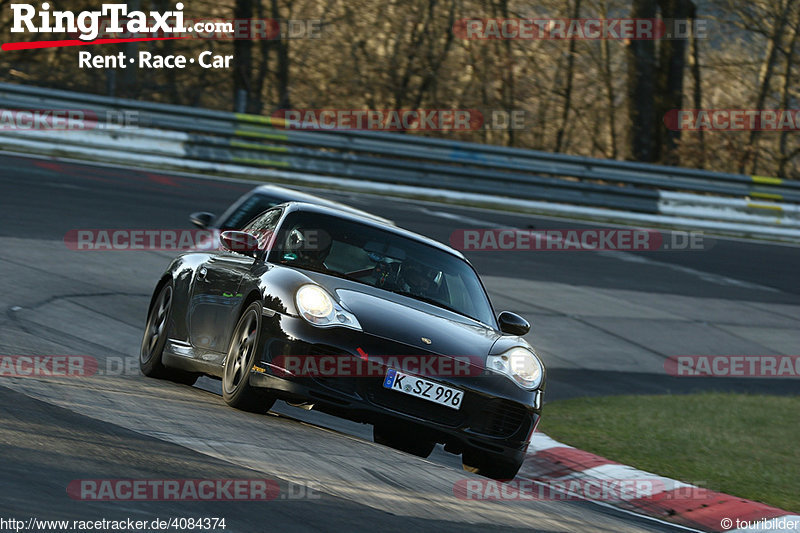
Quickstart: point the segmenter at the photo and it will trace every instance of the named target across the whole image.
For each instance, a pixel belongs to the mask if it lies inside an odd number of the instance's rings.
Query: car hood
[[[390,341],[386,346],[401,344],[408,348],[409,354],[383,354],[388,355],[411,355],[421,353],[431,353],[453,356],[466,356],[479,357],[483,362],[495,344],[502,344],[508,336],[470,318],[418,300],[357,282],[316,272],[291,270],[284,267],[281,271],[295,279],[290,283],[293,291],[302,284],[311,281],[325,288],[351,312],[356,316],[365,334]],[[429,344],[422,339],[430,340]]]
[[[500,335],[489,328],[466,319],[444,316],[447,311],[441,313],[437,307],[402,296],[390,294],[378,296],[362,290],[338,288],[335,293],[340,300],[358,319],[365,333],[381,337],[429,352],[452,356],[477,356],[483,359]]]

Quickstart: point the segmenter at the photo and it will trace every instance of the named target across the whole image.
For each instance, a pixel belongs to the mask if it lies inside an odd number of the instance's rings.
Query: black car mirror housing
[[[260,248],[258,239],[253,235],[247,232],[239,231],[225,231],[220,234],[219,240],[222,246],[225,250],[253,257],[257,256]]]
[[[511,312],[505,311],[498,314],[498,321],[501,331],[504,333],[521,336],[525,335],[530,331],[531,327],[530,323],[520,316]]]
[[[189,215],[190,222],[194,225],[199,228],[204,229],[208,228],[215,219],[215,214],[208,212],[196,212]]]

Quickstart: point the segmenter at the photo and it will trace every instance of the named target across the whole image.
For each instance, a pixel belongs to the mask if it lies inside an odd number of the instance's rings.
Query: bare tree
[[[758,91],[755,103],[755,109],[763,109],[771,86],[772,78],[778,59],[778,52],[782,46],[783,37],[792,0],[778,0],[771,15],[772,25],[767,43],[767,47],[759,77]],[[758,162],[758,154],[754,147],[758,133],[755,129],[750,131],[747,146],[748,150],[744,152],[739,167],[739,172],[745,172],[748,156],[751,160],[750,172],[755,174]]]
[[[572,93],[574,77],[574,69],[577,43],[577,39],[571,39],[569,43],[567,55],[566,77],[565,86],[563,90],[563,106],[560,124],[556,134],[555,151],[558,152],[562,151],[564,138],[564,133],[566,129],[572,104]],[[572,18],[576,20],[580,18],[581,0],[574,0],[573,7],[571,14]]]
[[[233,105],[235,110],[239,112],[252,112],[253,100],[252,93],[253,89],[252,70],[253,57],[252,56],[253,42],[251,38],[241,39],[234,40],[233,69]],[[253,0],[236,0],[233,12],[235,21],[252,20],[254,11]]]
[[[785,61],[781,99],[781,108],[786,110],[792,107],[793,93],[795,87],[797,70],[795,62],[796,58],[796,48],[800,42],[800,8],[794,12],[794,21],[792,25],[787,47],[784,51]],[[779,155],[777,173],[780,177],[787,178],[787,168],[792,158],[800,155],[800,143],[797,147],[790,151],[788,145],[789,138],[791,134],[789,130],[784,130],[780,133],[779,148]],[[796,138],[796,132],[793,136]]]
[[[657,160],[669,164],[678,164],[675,152],[680,135],[680,130],[671,130],[664,127],[661,120],[671,109],[682,109],[683,95],[683,81],[686,68],[686,58],[687,40],[682,37],[670,39],[666,39],[659,42],[659,56],[656,89],[656,96],[657,116],[659,120],[656,130],[657,136]],[[689,21],[695,9],[694,4],[689,0],[659,0],[662,18],[673,21]]]
[[[657,126],[655,102],[654,102],[656,67],[655,42],[651,40],[632,40],[628,45],[629,58],[628,63],[628,99],[630,124],[629,135],[630,156],[638,161],[655,162],[657,157],[657,147],[655,131]],[[633,5],[630,18],[655,19],[657,13],[656,0],[633,0]]]
[[[690,64],[693,82],[692,87],[692,101],[694,109],[701,109],[703,104],[702,91],[702,71],[700,61],[700,41],[696,31],[693,29],[691,37]],[[699,157],[696,164],[701,168],[705,168],[705,139],[704,132],[701,130],[696,133],[699,147]],[[691,11],[690,18],[693,22],[697,22],[697,9],[694,5]]]

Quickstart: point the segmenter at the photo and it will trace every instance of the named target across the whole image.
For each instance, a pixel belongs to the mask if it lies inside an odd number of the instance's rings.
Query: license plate
[[[463,391],[422,378],[400,372],[394,369],[389,369],[383,384],[385,388],[404,393],[409,395],[436,403],[456,410],[460,409],[461,403],[463,396]]]

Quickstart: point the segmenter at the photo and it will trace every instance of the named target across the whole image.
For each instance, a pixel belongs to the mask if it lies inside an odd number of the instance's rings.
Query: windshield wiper
[[[281,262],[286,266],[308,270],[314,272],[320,273],[343,279],[360,283],[365,284],[362,280],[349,276],[345,273],[340,272],[332,270],[325,268],[316,267],[311,265],[295,264],[287,262]]]

